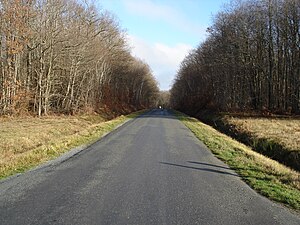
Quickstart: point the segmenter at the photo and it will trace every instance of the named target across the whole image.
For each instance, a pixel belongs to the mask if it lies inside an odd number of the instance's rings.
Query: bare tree
[[[97,111],[107,107],[117,112],[129,111],[146,107],[150,107],[158,92],[157,84],[148,66],[143,62],[131,56],[126,40],[124,32],[114,18],[108,12],[99,12],[94,5],[85,2],[84,4],[76,0],[0,0],[0,8],[1,46],[0,50],[1,60],[0,68],[1,72],[0,79],[0,114],[14,114],[21,108],[25,111],[41,116],[56,112],[73,113],[84,110],[88,108]]]
[[[300,2],[296,0],[246,0],[248,1],[235,2],[232,6],[217,14],[214,20],[214,24],[208,29],[209,35],[208,39],[183,60],[171,92],[171,101],[174,107],[193,114],[202,109],[211,108],[226,111],[260,110],[269,112],[280,113],[300,112],[299,80],[300,76],[300,49],[299,40],[300,28],[299,24],[300,18]]]

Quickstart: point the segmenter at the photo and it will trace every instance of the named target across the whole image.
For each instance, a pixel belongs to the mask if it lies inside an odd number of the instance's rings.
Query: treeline
[[[213,25],[208,29],[209,37],[195,49],[183,60],[171,91],[171,103],[173,107],[188,113],[196,114],[203,109],[213,109],[223,111],[245,111],[252,110],[270,113],[300,113],[300,0],[248,0],[246,1],[238,1],[215,16]]]
[[[116,21],[109,13],[97,10],[95,6],[76,0],[0,0],[0,54],[1,58],[0,67],[0,115],[7,114],[15,114],[27,112],[38,115],[45,115],[49,113],[74,113],[88,109],[96,111],[106,107],[114,111],[131,110],[148,107],[154,103],[159,91],[155,80],[148,65],[132,56],[126,42],[125,34]]]

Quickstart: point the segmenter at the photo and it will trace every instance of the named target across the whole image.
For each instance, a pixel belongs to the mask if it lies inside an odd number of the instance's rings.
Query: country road
[[[67,224],[73,225],[96,224],[131,224],[148,225],[179,224],[183,225],[202,224],[239,224],[262,224],[266,225],[283,224],[300,224],[300,215],[274,203],[259,195],[245,184],[237,174],[216,158],[212,154],[184,125],[166,110],[152,110],[152,111],[128,122],[99,141],[71,157],[61,159],[21,175],[0,181],[0,225]]]

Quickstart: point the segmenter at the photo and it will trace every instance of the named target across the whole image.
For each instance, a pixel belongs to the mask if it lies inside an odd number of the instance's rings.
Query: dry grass
[[[258,138],[264,138],[268,139],[273,140],[288,149],[292,151],[300,151],[300,119],[291,119],[287,118],[283,119],[269,118],[271,119],[265,118],[245,118],[231,117],[227,116],[226,120],[230,124],[234,125],[240,131],[249,133],[252,136]]]
[[[178,114],[178,116],[181,120],[195,135],[197,137],[219,158],[229,165],[233,169],[255,190],[269,198],[287,205],[288,206],[298,210],[300,209],[300,173],[289,168],[254,151],[250,148],[246,146],[205,124],[193,118],[191,118],[182,114]]]
[[[0,127],[0,149],[1,155],[12,156],[26,152],[40,146],[49,144],[51,141],[54,142],[60,141],[66,137],[77,133],[90,127],[93,123],[89,119],[85,119],[85,117],[63,116],[65,117],[51,117],[39,119],[40,118],[14,119],[10,119],[1,122]],[[99,116],[98,123],[105,121]],[[1,161],[5,160],[5,158],[2,158]]]
[[[105,119],[98,115],[87,115],[85,116],[56,116],[44,118],[0,118],[0,179],[16,173],[22,172],[41,163],[54,158],[69,150],[70,149],[80,145],[90,143],[96,140],[105,133],[110,131],[115,127],[135,115],[121,116],[110,121],[105,121]]]

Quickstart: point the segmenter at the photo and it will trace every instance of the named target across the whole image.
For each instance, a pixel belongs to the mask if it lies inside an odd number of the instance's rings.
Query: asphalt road
[[[165,110],[155,110],[127,123],[86,149],[72,156],[66,156],[30,172],[4,180],[0,182],[0,225],[64,224],[128,224],[132,225],[155,224],[179,224],[183,225],[200,224],[256,224],[270,225],[279,224],[300,224],[300,215],[270,201],[259,195],[251,189],[231,170],[224,164],[214,157],[210,152],[184,125]]]

